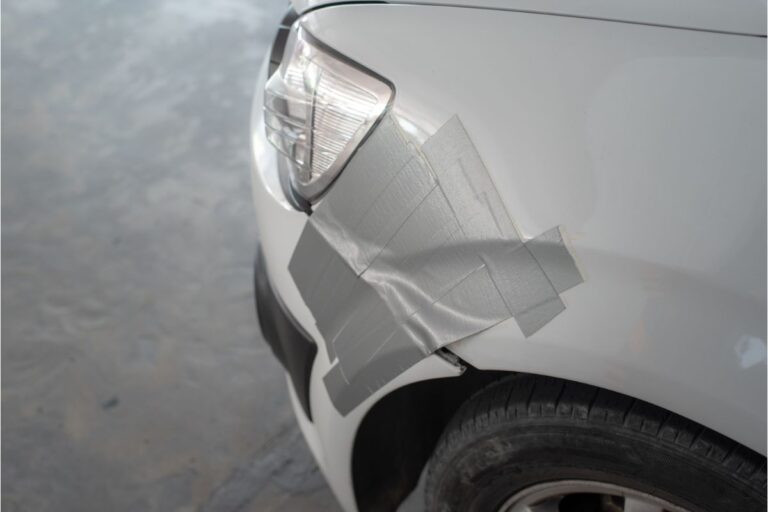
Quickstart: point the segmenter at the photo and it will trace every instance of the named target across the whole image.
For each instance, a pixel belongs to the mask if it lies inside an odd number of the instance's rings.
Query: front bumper
[[[288,266],[308,218],[304,212],[298,211],[287,201],[279,180],[277,151],[266,141],[262,108],[263,91],[268,71],[268,62],[264,62],[256,85],[251,122],[252,162],[252,188],[260,253],[257,269],[257,306],[265,337],[278,358],[298,350],[294,345],[304,345],[295,334],[285,335],[295,329],[307,343],[319,342],[311,348],[317,355],[296,358],[301,364],[283,362],[290,383],[288,387],[297,422],[321,470],[344,510],[351,512],[357,511],[351,467],[356,435],[362,421],[372,406],[380,399],[396,389],[418,381],[457,376],[460,372],[457,367],[434,355],[427,357],[387,384],[346,416],[342,416],[333,406],[322,379],[332,365],[312,315],[302,298],[289,271]],[[263,283],[261,291],[258,279]],[[289,320],[279,319],[284,315]]]
[[[312,368],[317,352],[317,346],[310,337],[292,317],[285,308],[275,293],[269,280],[263,255],[259,249],[255,264],[254,283],[256,310],[263,337],[290,377],[298,400],[310,422],[312,418],[309,396],[310,382]]]

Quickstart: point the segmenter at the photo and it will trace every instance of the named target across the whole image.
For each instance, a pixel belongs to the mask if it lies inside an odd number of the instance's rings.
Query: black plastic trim
[[[313,363],[317,353],[317,345],[293,318],[285,308],[274,291],[269,280],[263,255],[259,248],[255,264],[254,282],[256,310],[263,337],[292,380],[293,387],[304,412],[308,419],[312,420],[309,396],[310,380]]]

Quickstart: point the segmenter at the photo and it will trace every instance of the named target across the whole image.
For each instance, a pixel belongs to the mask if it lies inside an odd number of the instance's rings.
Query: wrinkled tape
[[[354,156],[307,223],[288,267],[324,338],[329,359],[337,362],[323,379],[336,409],[345,414],[409,367],[441,347],[474,334],[513,316],[525,337],[531,336],[566,308],[559,294],[584,281],[558,226],[523,243],[479,155],[457,116],[450,119],[419,149],[401,131],[395,119],[387,115]]]

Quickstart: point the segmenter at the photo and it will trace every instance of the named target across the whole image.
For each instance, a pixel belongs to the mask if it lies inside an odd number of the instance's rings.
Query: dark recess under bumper
[[[262,253],[260,248],[256,259],[254,276],[256,311],[263,336],[277,358],[290,376],[298,399],[307,417],[312,420],[309,398],[310,379],[312,367],[317,351],[317,347],[310,337],[287,312],[273,290],[266,271],[266,267]]]

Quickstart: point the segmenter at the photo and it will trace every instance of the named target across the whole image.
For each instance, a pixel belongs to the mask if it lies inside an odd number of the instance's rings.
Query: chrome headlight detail
[[[294,23],[280,67],[266,83],[264,109],[267,139],[288,159],[291,185],[300,196],[309,201],[319,198],[338,175],[354,152],[386,110],[394,95],[394,88],[382,78],[343,57],[317,40],[299,24]]]

